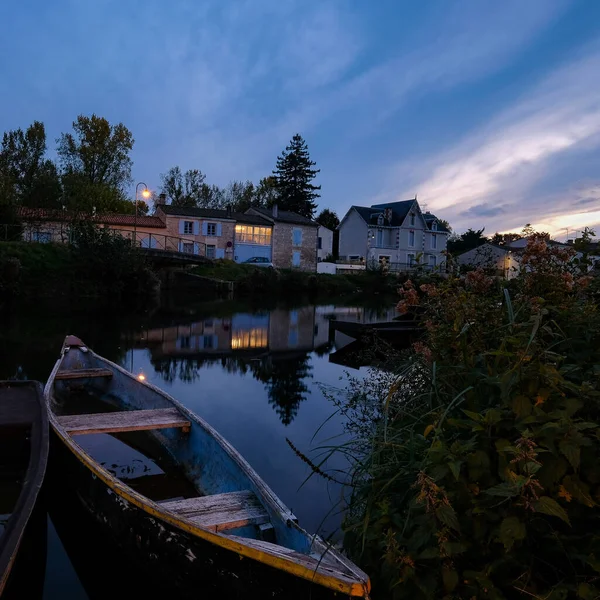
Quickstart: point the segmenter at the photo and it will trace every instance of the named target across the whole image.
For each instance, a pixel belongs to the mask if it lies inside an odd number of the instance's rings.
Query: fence
[[[112,232],[132,241],[138,247],[144,249],[159,250],[207,257],[206,244],[197,242],[192,239],[134,230],[109,228]],[[68,224],[50,225],[45,224],[41,225],[25,223],[23,224],[0,224],[0,241],[23,241],[37,243],[73,243],[73,230]]]

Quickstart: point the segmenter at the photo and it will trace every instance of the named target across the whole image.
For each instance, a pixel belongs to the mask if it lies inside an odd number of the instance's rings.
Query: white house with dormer
[[[436,216],[428,212],[423,213],[416,199],[390,203],[373,205],[369,207],[352,206],[339,224],[339,255],[341,260],[364,262],[367,266],[387,263],[395,270],[409,269],[420,265],[433,269],[439,268],[446,261],[445,254],[449,232]]]

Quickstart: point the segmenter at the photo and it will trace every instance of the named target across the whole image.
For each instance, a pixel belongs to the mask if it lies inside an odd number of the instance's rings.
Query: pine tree
[[[322,186],[315,186],[311,182],[321,170],[312,168],[317,164],[310,159],[306,142],[300,134],[295,134],[287,147],[277,159],[276,168],[272,174],[276,177],[279,194],[279,204],[281,209],[295,212],[312,219],[317,206],[314,200],[321,196],[317,192]]]

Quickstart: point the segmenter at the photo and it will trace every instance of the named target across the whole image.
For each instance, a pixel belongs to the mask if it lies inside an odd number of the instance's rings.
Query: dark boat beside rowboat
[[[73,488],[83,505],[133,559],[171,583],[179,597],[270,598],[301,598],[322,599],[350,597],[368,598],[370,586],[368,576],[339,552],[302,529],[292,514],[243,458],[216,430],[167,394],[91,351],[76,337],[68,336],[45,388],[50,422],[57,439],[57,453],[62,454],[61,469],[64,473],[64,485]],[[90,442],[99,435],[108,437],[112,443],[120,443],[138,457],[140,469],[101,458],[101,445]]]
[[[48,458],[49,436],[48,419],[41,384],[33,381],[1,381],[0,386],[0,598],[19,597],[24,590],[18,583],[20,572],[31,582],[37,581],[36,574],[27,568],[27,534],[36,522],[45,530],[45,515],[39,516],[36,508],[43,482]]]

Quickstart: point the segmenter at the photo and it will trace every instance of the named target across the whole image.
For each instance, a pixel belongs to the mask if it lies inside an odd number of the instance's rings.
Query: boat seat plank
[[[216,532],[252,525],[261,525],[269,522],[269,516],[252,491],[238,491],[160,503],[161,507],[206,528]]]
[[[57,418],[60,425],[64,427],[67,432],[74,435],[101,433],[111,433],[169,428],[177,427],[188,431],[192,423],[175,408],[166,408],[168,409],[138,410],[62,416]]]
[[[57,370],[55,377],[56,380],[74,379],[89,378],[110,378],[113,376],[113,372],[109,369],[101,368],[90,368],[86,369],[73,369]]]

